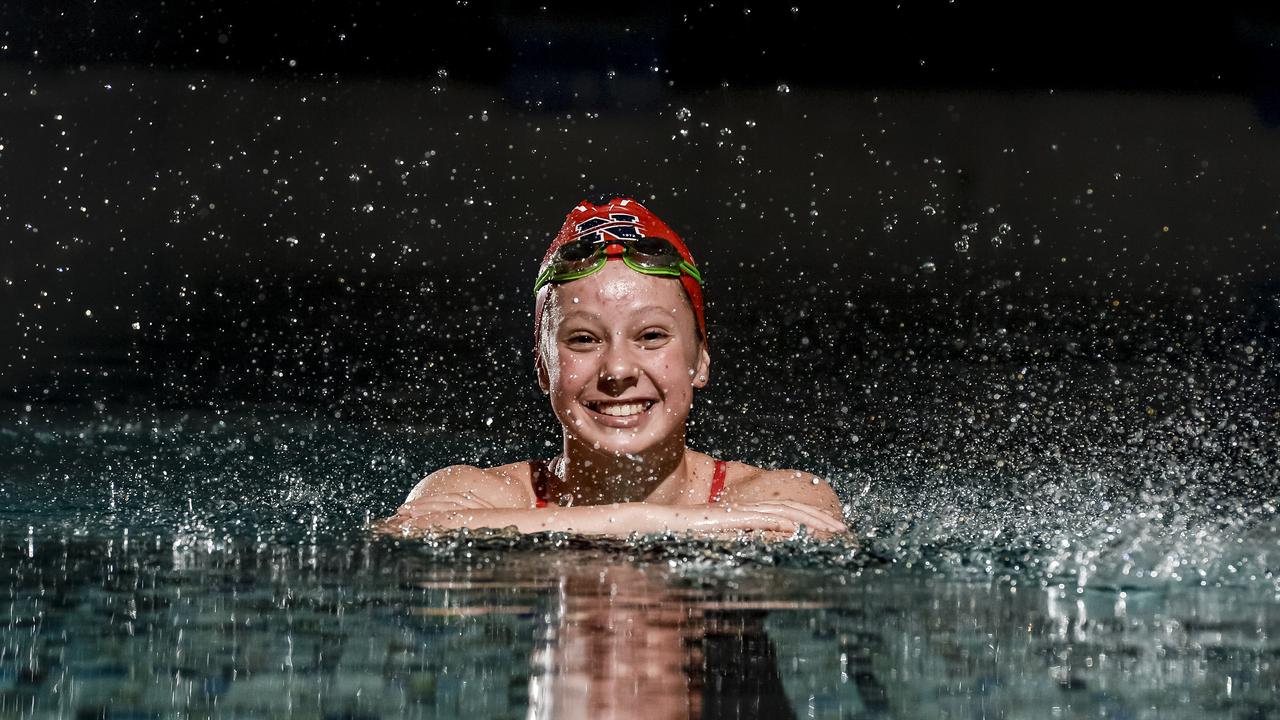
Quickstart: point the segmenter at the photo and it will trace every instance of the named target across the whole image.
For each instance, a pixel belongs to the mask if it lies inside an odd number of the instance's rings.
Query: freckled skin
[[[819,535],[847,534],[838,498],[826,482],[794,470],[767,471],[741,463],[728,462],[725,491],[716,504],[707,503],[715,460],[685,446],[686,424],[696,391],[709,381],[710,358],[688,299],[677,280],[637,273],[620,262],[609,262],[594,275],[547,288],[536,375],[563,430],[561,473],[549,482],[549,497],[570,497],[570,507],[536,508],[529,463],[522,462],[486,469],[458,465],[434,472],[416,486],[396,514],[378,524],[379,531],[402,534],[463,527],[515,527],[522,532],[560,531],[624,537],[634,532],[692,532],[707,536],[732,536],[744,531],[761,533],[766,537],[787,537],[802,524]],[[621,419],[596,411],[603,403],[640,403],[648,409]]]

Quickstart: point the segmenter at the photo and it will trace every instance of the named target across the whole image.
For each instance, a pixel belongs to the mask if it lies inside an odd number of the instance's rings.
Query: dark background
[[[917,3],[867,3],[838,15],[815,3],[656,3],[618,7],[589,3],[161,3],[8,3],[0,5],[0,396],[25,414],[34,407],[175,408],[279,405],[324,414],[410,419],[439,427],[474,427],[496,414],[531,419],[545,412],[529,371],[530,282],[545,244],[575,201],[606,190],[636,195],[683,233],[707,271],[712,342],[725,383],[708,391],[708,403],[763,412],[771,395],[850,398],[884,363],[832,385],[841,353],[907,353],[920,336],[986,338],[1021,316],[1041,317],[1025,344],[1070,348],[1099,339],[1095,307],[1120,307],[1131,327],[1193,308],[1199,329],[1236,316],[1267,333],[1280,313],[1276,276],[1280,191],[1280,12],[1267,5],[1215,3],[1177,14],[1166,5]],[[759,359],[793,350],[827,358],[828,365]],[[934,320],[915,336],[902,317]],[[754,381],[769,384],[772,393],[740,392]]]

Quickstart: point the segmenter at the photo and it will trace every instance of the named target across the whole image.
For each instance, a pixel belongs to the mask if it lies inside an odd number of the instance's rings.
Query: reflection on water
[[[778,675],[776,654],[763,625],[767,604],[725,602],[712,593],[683,589],[674,584],[663,567],[638,567],[629,563],[599,559],[583,564],[559,565],[554,612],[546,616],[545,632],[534,659],[534,674],[530,682],[530,718],[611,717],[681,718],[686,717],[789,717],[791,712]]]
[[[500,718],[505,717],[998,717],[1247,718],[1280,716],[1279,527],[1275,516],[1277,341],[1272,310],[1223,319],[1231,303],[1214,310],[1093,298],[1072,305],[991,294],[953,312],[932,295],[897,306],[795,297],[795,312],[716,351],[741,380],[708,393],[694,429],[700,446],[721,455],[814,469],[834,480],[861,540],[857,546],[714,544],[661,539],[590,545],[563,538],[456,537],[398,544],[372,540],[360,525],[392,507],[425,469],[463,460],[485,466],[543,452],[532,421],[518,412],[464,433],[443,425],[340,421],[327,414],[229,405],[127,415],[44,403],[17,406],[0,425],[0,638],[0,717]],[[726,322],[759,314],[759,304],[722,307]],[[777,378],[813,378],[812,392],[793,392]],[[476,384],[494,385],[488,366],[473,363]],[[1254,306],[1275,308],[1271,293]]]
[[[1170,584],[1157,589],[1094,589],[956,577],[875,564],[854,568],[676,563],[616,547],[569,546],[560,541],[472,541],[443,550],[428,543],[393,544],[356,537],[326,548],[282,545],[199,550],[141,538],[32,537],[6,530],[0,543],[8,621],[0,633],[0,717],[21,717],[697,717],[1270,717],[1280,712],[1280,609],[1273,590],[1259,587],[1207,588]]]

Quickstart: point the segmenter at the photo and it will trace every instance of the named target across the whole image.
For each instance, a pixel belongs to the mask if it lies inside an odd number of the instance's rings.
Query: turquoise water
[[[801,538],[778,545],[657,538],[595,543],[564,536],[517,537],[484,532],[418,540],[377,539],[362,528],[390,507],[422,470],[461,453],[517,453],[489,436],[250,409],[112,416],[107,410],[16,408],[1,433],[0,588],[9,611],[0,632],[0,716],[21,718],[150,717],[372,718],[377,717],[1008,717],[1273,717],[1280,714],[1280,594],[1274,509],[1238,506],[1196,513],[1147,487],[1148,502],[1103,510],[1116,494],[1044,489],[1067,478],[1034,479],[1041,491],[1031,496],[1015,477],[1004,491],[935,493],[942,480],[877,479],[868,465],[830,471],[861,537],[857,543],[822,544]]]
[[[1274,594],[1175,587],[1121,591],[1028,586],[984,578],[949,578],[888,566],[841,570],[732,564],[732,550],[684,551],[691,568],[623,548],[596,549],[559,543],[457,542],[434,546],[353,540],[323,550],[313,546],[219,549],[179,548],[145,539],[27,541],[6,536],[4,562],[12,611],[4,635],[3,713],[10,717],[556,717],[595,716],[608,707],[629,716],[672,717],[700,709],[708,717],[828,717],[1268,717],[1276,713],[1278,615]]]
[[[1181,300],[973,293],[865,301],[852,291],[773,290],[774,321],[761,327],[751,303],[717,307],[716,374],[692,415],[690,444],[714,455],[815,471],[833,482],[857,537],[856,542],[710,543],[672,536],[597,543],[563,536],[456,535],[414,540],[377,539],[367,531],[429,469],[456,462],[489,465],[553,453],[556,426],[532,385],[519,335],[484,363],[464,348],[433,352],[393,344],[399,364],[370,357],[292,372],[287,335],[276,366],[259,356],[219,355],[220,376],[193,375],[183,345],[165,363],[161,391],[128,399],[97,394],[101,377],[56,367],[46,400],[10,403],[0,417],[0,600],[8,609],[0,633],[0,718],[761,717],[872,718],[1280,718],[1280,524],[1277,520],[1280,398],[1275,290],[1226,286]],[[299,402],[247,400],[217,378],[251,379]],[[307,388],[343,388],[332,402],[306,396]],[[449,341],[493,349],[460,331]]]
[[[1107,61],[1041,87],[1036,62],[978,52],[981,36],[1055,47],[1043,28],[1005,32],[992,13],[871,11],[857,26],[879,29],[894,52],[852,74],[815,67],[803,28],[842,26],[818,8],[748,8],[721,4],[664,14],[661,4],[583,23],[580,10],[462,2],[397,17],[388,4],[287,17],[275,33],[270,12],[168,5],[126,13],[9,3],[0,50],[0,522],[0,720],[12,718],[1022,718],[1280,718],[1280,281],[1275,198],[1280,194],[1273,92],[1275,23],[1254,12],[1196,14],[1197,35],[1145,21],[1134,35],[1173,49],[1228,49],[1194,77],[1141,81]],[[582,196],[613,189],[642,198],[690,241],[706,274],[712,377],[691,415],[689,445],[718,457],[812,471],[833,482],[856,542],[714,543],[665,536],[612,542],[477,533],[397,542],[367,532],[428,470],[459,462],[487,466],[554,454],[560,432],[530,370],[530,284],[549,234]],[[959,85],[935,33],[915,31],[933,16],[981,76]],[[739,42],[746,21],[783,44]],[[751,56],[740,64],[707,32]]]

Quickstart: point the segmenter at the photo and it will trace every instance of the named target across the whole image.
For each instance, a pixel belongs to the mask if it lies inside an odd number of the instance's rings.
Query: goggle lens
[[[594,273],[603,267],[607,248],[618,245],[623,247],[622,257],[630,267],[638,271],[659,275],[673,275],[688,274],[701,284],[702,278],[696,267],[685,261],[673,243],[657,236],[630,239],[589,240],[585,238],[565,244],[556,251],[535,286],[535,292],[547,283],[577,279]]]
[[[639,254],[658,257],[674,257],[679,258],[679,252],[670,242],[664,239],[655,237],[645,237],[638,240],[632,241],[632,248]]]
[[[560,248],[553,257],[552,262],[575,262],[585,260],[592,257],[598,250],[596,244],[583,240],[569,243]]]

